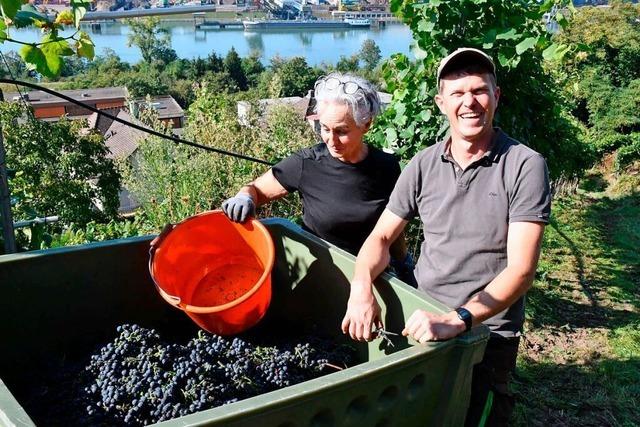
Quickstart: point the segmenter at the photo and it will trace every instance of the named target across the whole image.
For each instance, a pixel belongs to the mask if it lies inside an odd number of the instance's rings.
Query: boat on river
[[[280,29],[339,29],[362,28],[368,28],[371,24],[370,20],[366,19],[347,19],[343,20],[246,20],[242,21],[245,32],[246,31]]]

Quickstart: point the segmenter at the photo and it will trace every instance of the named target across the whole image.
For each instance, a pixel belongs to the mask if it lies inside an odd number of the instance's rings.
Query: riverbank
[[[182,21],[173,21],[163,20],[160,25],[167,30],[171,40],[171,46],[180,58],[189,59],[208,56],[212,52],[224,57],[233,48],[242,58],[257,52],[265,66],[275,57],[289,58],[299,56],[305,58],[310,65],[335,64],[342,57],[349,57],[358,53],[365,40],[372,40],[380,49],[380,54],[383,59],[397,53],[403,53],[411,57],[410,45],[413,38],[410,28],[401,24],[388,25],[380,29],[273,29],[257,32],[245,32],[243,28],[224,29],[210,28],[197,29],[192,15],[175,15]],[[133,64],[142,60],[140,49],[128,45],[130,30],[125,22],[102,22],[99,26],[82,23],[81,28],[89,34],[96,47],[96,54],[104,56],[106,48],[112,51],[124,61]],[[38,28],[25,28],[23,29],[11,29],[11,36],[27,43],[40,41],[42,34]],[[0,45],[0,52],[18,51],[20,45],[6,42]],[[207,14],[207,21],[226,16],[216,11],[217,15]],[[67,36],[72,35],[72,30],[67,30],[60,35]]]

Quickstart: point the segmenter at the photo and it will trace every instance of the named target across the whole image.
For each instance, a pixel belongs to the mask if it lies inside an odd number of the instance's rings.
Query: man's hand
[[[237,195],[224,201],[222,205],[222,210],[229,219],[233,221],[242,223],[246,221],[249,216],[255,216],[255,204],[251,196],[245,193],[238,193]]]
[[[359,341],[370,341],[377,337],[372,332],[373,328],[383,328],[381,317],[381,309],[370,287],[366,289],[356,283],[352,283],[350,295],[345,316],[342,322],[342,332],[350,335],[352,339]]]
[[[417,309],[409,318],[402,333],[403,336],[409,336],[421,343],[429,341],[445,340],[456,336],[465,331],[465,323],[459,319],[455,311],[440,315]]]

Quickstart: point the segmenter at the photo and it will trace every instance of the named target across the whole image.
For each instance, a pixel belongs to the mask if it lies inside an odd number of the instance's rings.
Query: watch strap
[[[456,312],[459,319],[463,321],[465,324],[465,332],[469,331],[471,329],[473,321],[473,317],[471,313],[466,309],[462,307],[460,307],[455,309]]]

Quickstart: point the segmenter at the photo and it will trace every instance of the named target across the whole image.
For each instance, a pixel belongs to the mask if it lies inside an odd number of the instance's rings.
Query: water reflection
[[[298,36],[303,46],[311,46],[313,38],[312,34],[305,32],[300,32]]]
[[[409,47],[412,39],[410,29],[403,25],[389,25],[383,30],[357,29],[273,29],[251,32],[238,28],[196,30],[192,20],[178,22],[163,22],[163,26],[170,31],[172,47],[180,58],[196,58],[212,51],[221,56],[225,56],[233,47],[242,58],[247,56],[253,51],[260,52],[262,61],[266,64],[276,55],[287,58],[298,56],[304,57],[309,65],[318,65],[323,62],[333,64],[342,56],[348,57],[358,52],[364,40],[371,39],[379,46],[383,59],[397,52],[411,55]],[[125,24],[118,22],[100,22],[100,27],[82,23],[82,29],[90,34],[96,47],[96,54],[104,55],[104,48],[111,48],[124,61],[135,63],[141,60],[140,49],[127,46],[129,27]],[[26,28],[11,31],[11,36],[19,40],[29,43],[39,41],[42,33],[36,28]],[[0,45],[0,51],[19,50],[20,46],[14,43],[6,42]],[[73,32],[65,30],[61,35],[70,36]]]
[[[244,36],[251,51],[258,51],[262,54],[264,50],[264,43],[263,38],[261,34],[256,32],[245,32]]]

